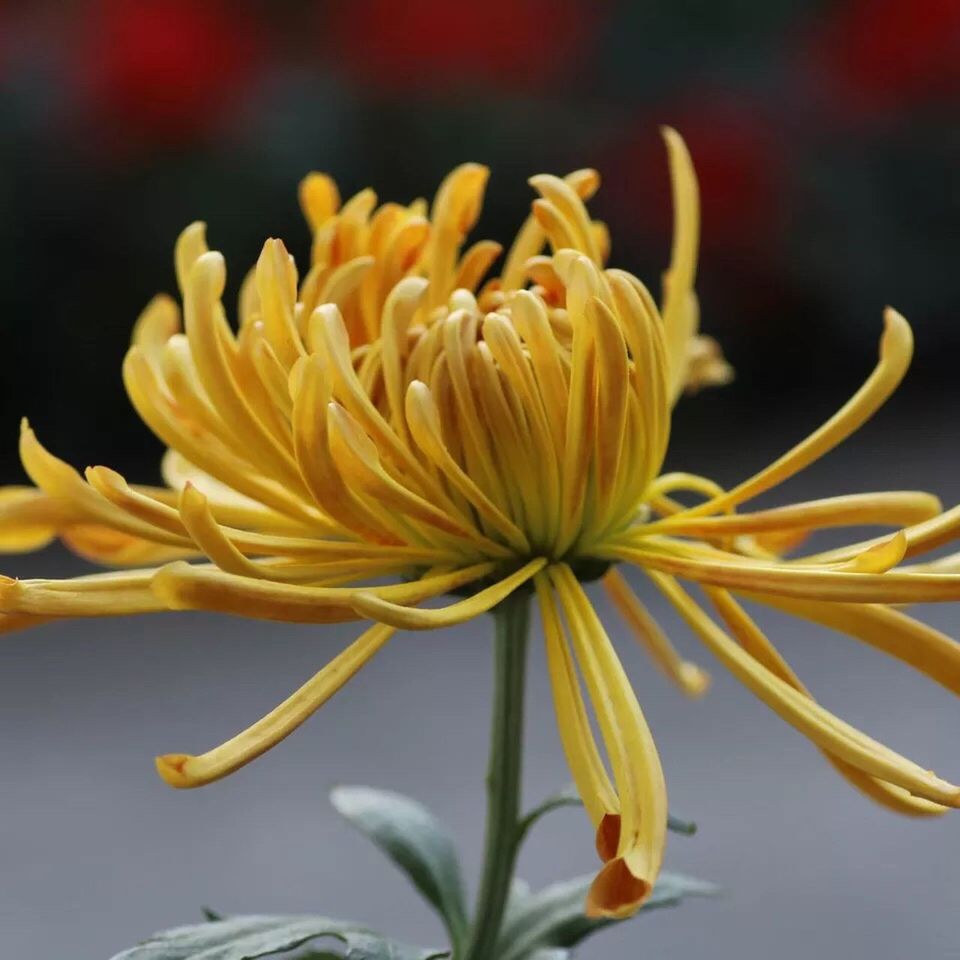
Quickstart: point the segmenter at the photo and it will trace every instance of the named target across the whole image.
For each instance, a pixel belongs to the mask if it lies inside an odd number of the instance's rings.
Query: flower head
[[[273,712],[225,744],[200,755],[172,754],[157,759],[158,772],[172,786],[193,788],[229,774],[284,738],[350,679],[399,629],[421,630],[460,623],[491,609],[515,590],[534,589],[540,606],[560,734],[573,775],[595,828],[602,862],[587,905],[596,915],[623,916],[644,902],[660,869],[667,817],[665,785],[655,744],[612,644],[581,584],[598,576],[657,665],[693,696],[706,690],[706,673],[681,658],[616,567],[623,562],[642,569],[722,663],[786,720],[810,738],[848,781],[889,808],[919,816],[960,805],[960,790],[847,725],[821,708],[740,604],[759,602],[851,635],[904,661],[954,691],[960,690],[960,647],[892,605],[960,598],[960,579],[950,558],[919,566],[902,562],[951,539],[960,525],[960,509],[942,513],[936,497],[916,492],[857,494],[746,513],[738,509],[795,474],[849,436],[887,399],[906,371],[913,342],[905,319],[888,310],[879,364],[838,414],[766,468],[728,491],[700,475],[662,472],[673,404],[684,387],[728,380],[731,372],[713,342],[699,337],[694,281],[698,232],[696,181],[682,140],[666,131],[677,211],[673,252],[659,305],[638,278],[606,266],[609,238],[584,205],[599,183],[594,171],[531,178],[539,198],[507,253],[499,277],[482,282],[501,250],[489,241],[463,247],[479,211],[488,171],[468,163],[449,174],[432,204],[383,205],[367,190],[341,206],[333,181],[317,173],[304,180],[300,198],[314,232],[312,263],[302,281],[281,242],[270,240],[241,290],[238,330],[231,329],[222,305],[225,266],[196,223],[179,237],[175,258],[184,315],[169,298],[155,298],[138,321],[123,372],[129,396],[145,423],[167,444],[163,488],[132,485],[106,466],[78,473],[44,449],[26,425],[21,436],[22,461],[36,488],[7,490],[0,500],[0,543],[8,550],[33,549],[57,535],[81,554],[122,570],[63,581],[5,579],[0,586],[0,628],[15,629],[58,618],[198,609],[301,624],[369,620],[373,625]],[[784,559],[813,530],[864,524],[887,526],[894,533],[823,553]],[[708,616],[680,581],[698,584],[725,626]],[[421,603],[451,593],[463,595],[427,609]],[[673,498],[678,492],[702,499],[688,508]],[[607,758],[595,741],[589,699]]]

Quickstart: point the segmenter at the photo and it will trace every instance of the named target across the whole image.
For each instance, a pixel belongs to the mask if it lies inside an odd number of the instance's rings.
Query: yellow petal
[[[628,680],[605,631],[576,577],[565,565],[555,565],[548,570],[569,626],[578,661],[592,701],[611,763],[620,804],[619,836],[614,858],[607,863],[595,880],[588,895],[586,908],[588,915],[618,917],[629,915],[637,909],[651,892],[662,863],[668,814],[665,782],[656,746]]]
[[[728,592],[713,588],[706,588],[706,592],[734,636],[744,649],[765,668],[798,691],[813,699],[810,693],[766,636]],[[870,798],[895,812],[914,817],[943,815],[949,808],[914,796],[902,788],[869,775],[824,749],[823,754],[828,761],[850,784]]]
[[[890,571],[881,573],[848,572],[842,569],[819,568],[787,563],[757,563],[735,555],[711,554],[699,555],[694,548],[679,542],[669,551],[648,545],[642,548],[611,548],[610,553],[648,569],[742,592],[771,594],[775,596],[862,603],[892,603],[941,602],[960,599],[960,575],[931,573]],[[881,551],[881,558],[888,562],[893,551],[899,551],[902,543],[896,536]]]
[[[120,616],[161,611],[165,606],[151,591],[150,582],[155,570],[141,570],[132,572],[98,574],[64,580],[19,580],[0,576],[0,612],[45,617],[83,617]]]
[[[881,524],[895,527],[918,523],[939,515],[941,507],[939,499],[931,494],[915,491],[895,491],[847,495],[804,502],[767,510],[716,517],[698,517],[680,516],[658,523],[658,530],[679,535],[706,538],[728,535],[793,530],[820,529],[851,525]]]
[[[72,512],[67,504],[58,499],[32,487],[0,487],[0,553],[22,553],[40,549],[50,543],[56,536],[60,527],[71,518]]]
[[[433,629],[462,623],[490,610],[526,582],[545,566],[547,561],[541,557],[529,562],[519,570],[466,599],[438,609],[424,609],[397,605],[369,592],[356,594],[351,601],[354,609],[363,616],[401,629],[418,630]]]
[[[386,603],[388,599],[404,603],[416,603],[444,593],[486,576],[493,568],[493,564],[481,564],[407,583],[378,587],[319,587],[273,582],[230,574],[208,566],[173,563],[158,571],[151,582],[153,590],[170,609],[194,609],[236,614],[250,618],[299,623],[329,623],[358,619],[357,606],[361,601]],[[368,577],[396,572],[388,568],[367,572]]]
[[[382,648],[395,632],[390,628],[377,625],[367,631],[280,705],[256,723],[225,743],[201,755],[169,754],[158,757],[156,763],[158,774],[171,786],[178,788],[194,788],[219,780],[249,763],[291,734],[340,689]]]
[[[840,444],[868,420],[883,404],[896,389],[909,367],[913,349],[913,338],[909,323],[889,306],[884,313],[885,328],[880,344],[880,360],[871,375],[845,405],[819,428],[767,467],[730,490],[687,511],[687,515],[692,517],[718,513],[755,497],[793,476]]]
[[[706,693],[710,683],[709,674],[694,663],[682,659],[662,629],[636,595],[620,572],[614,567],[603,578],[603,583],[615,605],[656,665],[688,696],[698,698]]]
[[[604,765],[594,738],[568,642],[549,578],[542,572],[534,578],[544,629],[548,665],[560,739],[576,786],[595,828],[599,828],[605,816],[619,814],[619,802]]]
[[[340,195],[335,181],[328,175],[317,172],[311,172],[301,182],[299,188],[299,196],[301,208],[312,230],[316,231],[326,223],[340,208]]]
[[[727,668],[749,689],[784,719],[822,748],[869,775],[888,782],[935,803],[960,808],[960,789],[885,747],[834,716],[765,668],[742,649],[701,610],[672,577],[653,571],[647,572],[688,624]]]
[[[686,381],[688,366],[688,346],[697,329],[698,313],[693,291],[699,242],[699,194],[697,180],[689,153],[682,139],[676,131],[664,126],[662,132],[667,147],[673,195],[674,219],[673,246],[670,265],[664,277],[664,291],[662,311],[669,371],[671,403],[676,401]]]
[[[755,594],[751,599],[787,613],[844,633],[907,664],[952,692],[960,696],[960,643],[933,627],[921,622],[898,610],[878,604],[855,604],[801,600]]]
[[[421,381],[413,381],[407,389],[406,410],[407,424],[415,442],[428,458],[441,469],[447,479],[473,506],[481,517],[504,536],[507,541],[520,553],[530,552],[530,545],[523,531],[499,509],[454,459],[444,442],[440,415],[429,389]]]

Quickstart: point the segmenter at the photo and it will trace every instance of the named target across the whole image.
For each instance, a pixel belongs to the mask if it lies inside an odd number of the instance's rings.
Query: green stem
[[[521,588],[503,601],[494,611],[496,625],[493,711],[490,752],[487,779],[487,811],[484,861],[476,909],[464,960],[493,960],[506,906],[518,847],[523,737],[523,717],[526,656],[529,626],[530,592]]]

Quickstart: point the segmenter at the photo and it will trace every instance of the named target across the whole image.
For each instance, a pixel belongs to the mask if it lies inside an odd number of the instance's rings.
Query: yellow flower
[[[271,239],[242,288],[237,333],[225,320],[223,258],[207,249],[202,224],[189,227],[177,242],[175,262],[184,305],[183,333],[174,301],[157,297],[137,323],[123,378],[142,420],[167,444],[163,488],[135,486],[103,466],[79,474],[45,450],[26,425],[20,438],[23,463],[37,489],[6,490],[0,500],[0,547],[34,549],[57,535],[86,557],[127,569],[62,581],[4,579],[0,587],[0,628],[11,630],[58,618],[199,609],[305,624],[367,619],[375,624],[274,711],[222,746],[201,754],[159,757],[158,771],[172,786],[193,787],[224,777],[289,735],[401,629],[420,630],[461,623],[491,609],[515,590],[534,589],[539,602],[561,739],[604,861],[587,901],[591,914],[623,917],[644,901],[661,867],[667,818],[666,791],[655,744],[612,645],[581,583],[599,577],[655,662],[691,696],[704,692],[707,675],[680,657],[616,568],[621,561],[641,567],[709,648],[748,688],[815,743],[849,782],[902,814],[927,815],[960,805],[960,790],[840,721],[819,706],[740,604],[744,598],[841,631],[900,659],[954,691],[960,690],[960,654],[954,641],[913,619],[899,605],[960,598],[960,576],[951,557],[921,567],[901,562],[951,540],[960,526],[960,510],[942,513],[936,497],[914,492],[858,494],[745,513],[736,510],[803,469],[854,432],[893,392],[908,367],[912,344],[907,321],[888,309],[879,364],[838,414],[766,468],[728,491],[693,473],[661,474],[673,405],[684,386],[730,379],[715,343],[699,338],[694,279],[698,234],[697,186],[687,153],[678,135],[666,130],[675,197],[675,239],[660,306],[637,278],[606,267],[608,236],[583,205],[600,182],[593,170],[531,179],[538,196],[497,277],[480,285],[501,248],[488,242],[462,249],[479,211],[488,171],[465,164],[444,180],[428,218],[425,203],[381,206],[366,190],[341,207],[332,181],[316,173],[305,180],[300,197],[314,233],[312,264],[302,283],[282,243]],[[811,530],[865,524],[890,527],[894,534],[823,553],[783,559]],[[694,601],[679,580],[700,584],[725,630]],[[610,768],[595,739],[582,688],[586,688]],[[420,603],[452,592],[466,595],[426,609]],[[703,499],[689,508],[672,498],[678,492]]]

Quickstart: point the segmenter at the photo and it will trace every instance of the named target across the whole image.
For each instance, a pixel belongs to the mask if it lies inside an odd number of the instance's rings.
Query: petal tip
[[[197,781],[191,777],[187,771],[187,766],[194,757],[184,754],[168,754],[156,757],[155,766],[158,774],[165,783],[177,789],[187,789],[200,785]]]
[[[619,919],[628,917],[635,913],[649,896],[653,888],[653,882],[633,875],[622,856],[608,862],[598,873],[588,892],[584,911],[588,917]]]
[[[709,673],[694,663],[685,660],[680,667],[680,678],[684,693],[694,699],[702,698],[710,689],[712,679]]]

